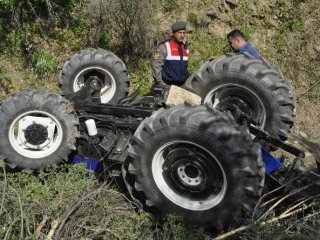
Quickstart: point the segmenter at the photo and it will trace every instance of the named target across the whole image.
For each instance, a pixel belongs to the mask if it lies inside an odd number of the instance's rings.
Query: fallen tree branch
[[[103,233],[107,232],[111,234],[117,239],[123,239],[117,235],[117,234],[112,231],[108,229],[100,229],[102,230],[98,230],[88,236],[93,239],[94,239],[98,237],[100,236],[98,235],[105,234]]]
[[[3,160],[0,160],[2,162],[0,163],[2,166],[4,176],[3,187],[1,202],[0,211],[0,216],[1,216],[5,208],[4,207],[5,196],[7,187],[7,179],[5,167],[4,163],[5,164]]]
[[[313,185],[315,184],[312,183],[310,184],[305,186],[301,188],[291,192],[280,199],[273,205],[258,219],[256,220],[259,221],[265,217],[274,209],[281,203],[288,198],[304,190]]]
[[[44,215],[42,221],[37,225],[35,233],[38,238],[41,234],[41,232],[44,227],[45,226],[48,219],[48,216]]]
[[[58,226],[60,222],[60,220],[58,219],[56,219],[52,221],[51,224],[51,228],[46,238],[44,239],[47,240],[52,240],[52,236],[53,237]]]
[[[19,194],[14,188],[10,187],[11,190],[17,195],[19,203],[20,211],[20,239],[23,239],[24,237],[24,217],[22,203],[21,198]]]
[[[54,239],[58,240],[62,237],[60,236],[66,222],[71,215],[75,210],[79,208],[82,203],[83,202],[88,199],[94,196],[100,192],[101,192],[101,189],[105,187],[109,187],[111,183],[111,182],[101,185],[98,189],[97,189],[89,193],[80,199],[71,207],[69,211],[67,211],[61,219],[58,230],[55,232],[54,237],[55,235]]]
[[[289,213],[285,214],[281,214],[280,216],[272,218],[272,219],[265,221],[259,223],[262,225],[262,226],[270,224],[285,218],[287,218],[291,216],[300,212],[304,211],[307,208],[301,208],[303,209],[298,209]],[[219,240],[224,239],[242,231],[247,230],[254,226],[256,224],[251,224],[253,225],[244,226],[240,227],[228,232],[213,238],[213,240]],[[313,203],[306,207],[308,208],[314,205]]]
[[[286,214],[295,209],[309,200],[313,198],[311,197],[308,198],[303,200],[294,205],[282,213],[282,214]]]
[[[307,93],[314,89],[320,82],[320,78],[318,81],[313,84],[303,93],[299,94],[296,98],[297,100],[306,95],[307,95]]]
[[[295,221],[295,223],[294,223],[286,229],[286,231],[293,227],[294,225],[302,221],[306,221],[308,219],[320,214],[320,210],[316,211],[318,212],[311,213]]]
[[[15,223],[19,220],[18,216],[16,219],[15,218],[13,222],[12,222],[8,228],[4,237],[4,240],[11,239],[10,234],[11,234],[12,226],[16,224]]]
[[[258,207],[262,207],[267,205],[272,202],[275,201],[281,197],[279,196],[278,196],[265,202],[266,203],[261,204],[263,200],[272,194],[278,191],[287,186],[297,179],[299,177],[297,177],[293,179],[283,185],[282,185],[279,187],[267,193],[260,197],[260,199],[259,199],[253,212],[253,216],[255,216],[255,214],[257,211]]]

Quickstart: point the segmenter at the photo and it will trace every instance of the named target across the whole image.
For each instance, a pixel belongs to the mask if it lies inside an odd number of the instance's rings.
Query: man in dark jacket
[[[157,84],[162,87],[165,87],[172,84],[180,86],[183,85],[186,80],[189,76],[188,69],[188,52],[189,52],[185,43],[186,33],[186,22],[181,21],[177,21],[171,26],[172,34],[170,38],[160,44],[155,53],[154,58],[152,64],[152,74]]]
[[[231,31],[227,36],[227,37],[229,44],[233,49],[235,53],[239,53],[240,54],[246,52],[253,56],[254,58],[259,59],[260,59],[260,56],[258,52],[250,43],[246,42],[244,35],[241,31],[236,29],[236,30]]]

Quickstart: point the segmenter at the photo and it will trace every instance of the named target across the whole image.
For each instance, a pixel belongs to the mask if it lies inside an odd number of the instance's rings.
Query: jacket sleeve
[[[165,85],[164,80],[163,82],[161,72],[167,53],[166,48],[164,44],[161,44],[155,52],[153,57],[152,60],[152,75],[156,82],[160,85]]]

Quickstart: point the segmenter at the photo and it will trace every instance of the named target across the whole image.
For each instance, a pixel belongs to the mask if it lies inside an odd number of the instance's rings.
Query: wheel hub
[[[40,150],[44,148],[50,148],[54,141],[54,137],[56,125],[50,118],[46,117],[24,116],[19,122],[17,130],[18,131],[17,140],[17,144],[25,149],[29,149]]]
[[[182,164],[178,167],[177,172],[178,176],[183,184],[188,187],[195,187],[201,185],[203,178],[202,174],[197,167],[191,164]]]
[[[78,74],[75,78],[73,85],[73,91],[75,92],[79,91],[82,87],[89,86],[94,92],[94,97],[100,97],[101,104],[102,103],[106,103],[110,101],[114,96],[116,93],[116,84],[115,80],[110,72],[103,68],[96,66],[93,67],[91,67],[84,69],[80,72]]]
[[[26,141],[33,145],[40,145],[44,143],[48,138],[48,132],[47,128],[42,125],[33,123],[33,124],[27,127],[25,131],[25,137]]]
[[[226,111],[228,110],[232,112],[238,109],[245,113],[249,116],[252,116],[253,114],[252,110],[247,102],[246,102],[242,99],[238,97],[232,97],[230,96],[220,101],[216,108],[220,111]]]
[[[152,162],[152,172],[154,181],[161,192],[170,200],[181,207],[192,210],[205,210],[213,207],[220,203],[225,195],[227,187],[227,180],[224,170],[216,157],[204,147],[192,142],[180,140],[175,140],[162,145],[155,153]]]
[[[264,128],[266,121],[266,111],[264,103],[260,96],[256,92],[251,89],[236,83],[227,83],[216,87],[209,92],[205,97],[204,102],[212,105],[214,109],[223,110],[227,110],[231,111],[235,109],[239,109],[259,126],[259,127]]]
[[[220,101],[216,106],[217,110],[224,112],[226,111],[230,111],[237,122],[242,125],[242,124],[246,124],[247,125],[254,121],[251,119],[254,114],[248,103],[242,99],[238,97],[232,97],[230,96]]]
[[[91,76],[90,79],[90,83],[89,83],[91,88],[95,91],[100,91],[102,87],[102,84],[100,79],[96,76]]]
[[[204,198],[209,196],[214,191],[221,190],[221,175],[217,169],[210,156],[200,149],[184,144],[177,144],[167,149],[164,153],[165,162],[163,166],[164,171],[163,172],[165,178],[175,191],[185,194],[190,194],[196,198]]]

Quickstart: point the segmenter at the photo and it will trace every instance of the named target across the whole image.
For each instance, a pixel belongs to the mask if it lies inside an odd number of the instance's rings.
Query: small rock
[[[319,53],[320,53],[320,46],[315,45],[314,47],[313,47],[316,52]]]
[[[209,11],[205,14],[212,20],[213,20],[217,18],[218,18],[218,14],[211,10],[212,11]]]
[[[305,157],[311,157],[313,155],[309,152],[305,152]]]
[[[299,133],[301,137],[306,138],[307,138],[307,134],[304,132],[300,131]]]
[[[227,0],[225,1],[228,6],[232,9],[236,8],[237,6],[238,8],[238,2],[235,0]]]
[[[201,103],[201,97],[184,89],[177,86],[171,85],[170,88],[168,96],[166,100],[166,104],[171,105],[175,105],[184,103],[186,101],[193,104],[200,105]]]

